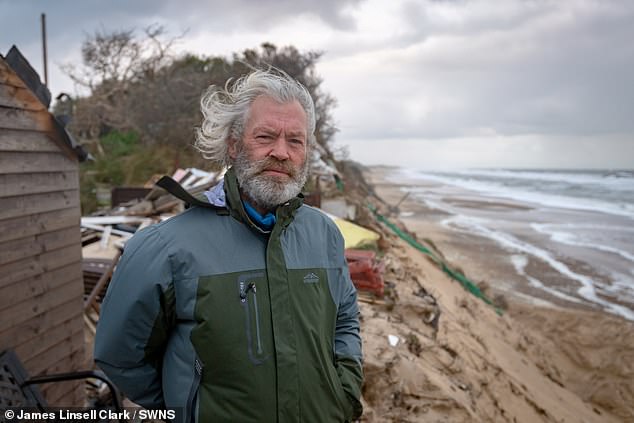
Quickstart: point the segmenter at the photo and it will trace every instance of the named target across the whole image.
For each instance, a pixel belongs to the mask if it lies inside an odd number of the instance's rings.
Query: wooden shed
[[[59,122],[48,110],[50,94],[33,69],[14,46],[5,58],[0,55],[0,349],[13,348],[31,376],[86,369],[88,365],[84,343],[82,257],[80,234],[80,212],[78,155],[71,138]],[[85,395],[82,384],[75,382],[41,386],[46,398],[52,405],[83,405]]]

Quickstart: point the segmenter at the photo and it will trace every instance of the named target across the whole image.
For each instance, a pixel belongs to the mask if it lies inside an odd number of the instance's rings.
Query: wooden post
[[[46,28],[46,16],[43,12],[41,15],[42,44],[43,50],[43,61],[44,83],[48,89],[48,81],[47,58],[47,51]]]

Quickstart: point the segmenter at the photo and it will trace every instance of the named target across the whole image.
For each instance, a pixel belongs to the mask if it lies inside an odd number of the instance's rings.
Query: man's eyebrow
[[[275,129],[275,128],[268,126],[258,126],[253,128],[252,132],[255,133],[259,132],[263,132],[267,134],[277,134],[278,130]]]
[[[277,133],[277,129],[275,129],[272,127],[264,125],[262,125],[253,128],[253,132],[261,131],[269,133]],[[304,131],[300,129],[296,129],[296,130],[291,129],[287,131],[287,135],[292,136],[299,136],[303,137],[306,135]]]
[[[265,131],[272,132],[276,131],[271,127],[262,125],[253,128],[253,131]]]
[[[303,137],[306,135],[304,131],[300,130],[290,130],[286,133],[290,136],[297,137]]]

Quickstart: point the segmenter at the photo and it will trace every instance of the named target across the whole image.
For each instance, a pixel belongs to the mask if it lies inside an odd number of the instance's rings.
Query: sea
[[[415,201],[437,213],[429,213],[450,235],[462,240],[463,255],[486,255],[489,263],[492,254],[514,272],[514,276],[498,281],[490,281],[524,296],[531,295],[559,305],[581,306],[602,310],[634,321],[634,170],[581,170],[487,169],[452,171],[432,171],[401,167],[389,176],[390,181],[408,181],[402,188]]]

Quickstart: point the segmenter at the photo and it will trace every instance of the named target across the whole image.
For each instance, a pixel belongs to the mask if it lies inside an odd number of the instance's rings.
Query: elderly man
[[[362,379],[361,348],[356,297],[343,254],[343,239],[333,222],[316,209],[303,205],[300,192],[306,180],[315,124],[314,104],[305,87],[281,72],[255,71],[222,90],[212,87],[201,99],[204,121],[197,135],[197,147],[211,160],[230,166],[223,181],[182,214],[141,231],[128,242],[102,307],[95,343],[95,361],[130,399],[148,408],[178,407],[180,420],[206,422],[344,422],[358,418],[362,411],[360,400]]]

